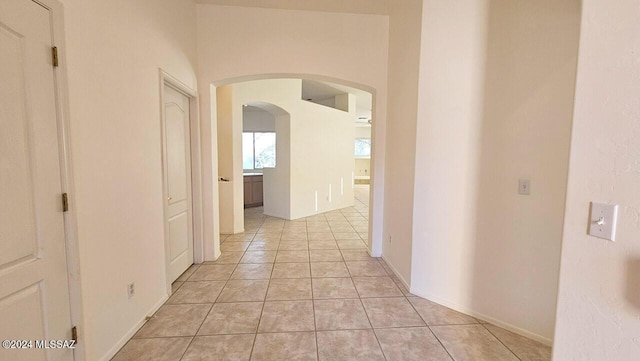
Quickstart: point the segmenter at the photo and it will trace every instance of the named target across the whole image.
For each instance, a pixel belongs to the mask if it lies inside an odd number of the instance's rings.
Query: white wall
[[[266,107],[275,114],[276,147],[276,153],[277,163],[283,164],[289,166],[278,166],[274,168],[263,169],[263,173],[267,174],[263,178],[263,195],[264,213],[272,215],[280,218],[291,219],[291,195],[292,191],[291,182],[291,116],[280,109],[274,109],[270,106]]]
[[[415,148],[420,45],[422,0],[390,1],[388,89],[388,105],[385,149],[386,165],[385,171],[388,175],[385,180],[384,194],[385,198],[384,206],[383,253],[386,260],[396,271],[401,279],[408,285],[411,280],[411,252]],[[374,129],[373,148],[378,150],[381,140],[375,137],[376,129]],[[377,152],[373,171],[376,176]]]
[[[275,131],[276,124],[275,123],[275,117],[266,111],[255,107],[251,107],[251,110],[247,110],[248,107],[243,108],[243,132],[271,132]]]
[[[218,124],[221,129],[239,128],[242,123],[242,105],[246,103],[275,105],[289,114],[289,127],[283,135],[276,129],[277,143],[289,143],[287,154],[283,154],[282,149],[277,149],[276,171],[289,168],[290,172],[272,172],[268,169],[264,169],[265,214],[291,219],[296,219],[331,210],[352,206],[354,201],[352,183],[353,164],[351,160],[355,130],[353,124],[355,117],[355,96],[350,96],[348,112],[305,101],[300,99],[302,79],[270,79],[236,83],[218,88],[218,95],[224,93],[230,96],[218,97]],[[224,135],[234,142],[219,143],[219,154],[229,159],[228,154],[233,154],[233,178],[242,188],[242,173],[241,142],[237,141],[237,135]],[[233,213],[242,218],[243,210],[242,192],[234,192],[233,207],[221,203],[221,214]],[[289,204],[276,196],[282,190],[271,186],[289,181]],[[223,108],[230,110],[230,115],[219,110]],[[273,179],[273,177],[288,177],[288,179]],[[233,121],[234,125],[229,127],[228,123]],[[274,206],[273,201],[277,201],[278,206]],[[315,199],[317,191],[317,210]]]
[[[71,151],[76,189],[70,194],[74,201],[77,217],[84,314],[84,325],[80,329],[80,337],[86,348],[86,360],[103,360],[111,357],[147,315],[166,298],[161,147],[159,67],[193,88],[197,88],[195,71],[196,51],[195,7],[190,1],[174,0],[150,1],[131,1],[63,0],[64,8],[70,108]],[[127,285],[136,282],[136,296],[130,300],[127,296]]]
[[[575,83],[580,14],[580,0],[520,2],[493,0],[489,5],[482,124],[480,132],[482,138],[478,162],[478,194],[475,210],[477,218],[472,274],[474,288],[467,305],[477,312],[539,336],[548,343],[553,340],[562,233]],[[521,196],[517,191],[519,179],[531,179],[531,196]]]
[[[374,130],[374,151],[376,155],[372,171],[376,175],[372,193],[372,214],[373,232],[372,253],[379,256],[382,233],[382,213],[383,207],[382,190],[384,186],[386,109],[388,21],[388,16],[271,9],[267,9],[199,4],[197,9],[198,43],[198,80],[202,97],[200,108],[203,121],[203,131],[210,130],[211,137],[203,141],[213,152],[217,150],[215,120],[210,124],[211,115],[217,113],[210,108],[215,105],[210,100],[215,98],[216,85],[223,85],[231,79],[253,77],[260,78],[267,74],[275,75],[286,74],[318,80],[332,81],[362,88],[373,93],[374,99],[373,115],[376,126]],[[203,96],[211,93],[211,97]]]
[[[416,154],[411,291],[417,294],[462,311],[470,313],[546,343],[551,343],[555,319],[555,307],[568,157],[579,22],[579,1],[557,1],[515,2],[506,0],[445,2],[428,0],[424,2]],[[532,195],[523,196],[517,194],[519,178],[531,179]]]
[[[483,77],[485,51],[486,1],[466,1],[452,2],[424,1],[423,7],[420,82],[420,94],[415,165],[416,170],[412,258],[414,266],[412,270],[411,290],[417,294],[443,304],[466,305],[473,287],[470,275],[473,264],[475,213],[474,207],[477,185],[475,152],[479,147]]]
[[[366,138],[370,139],[371,137],[371,127],[369,126],[355,126],[355,138]]]
[[[626,361],[637,360],[640,354],[640,148],[640,51],[640,8],[636,0],[622,0],[613,2],[604,0],[583,0],[582,5],[582,19],[568,189],[564,228],[558,311],[554,357],[555,361]],[[590,201],[619,204],[618,222],[616,242],[611,242],[586,235]]]

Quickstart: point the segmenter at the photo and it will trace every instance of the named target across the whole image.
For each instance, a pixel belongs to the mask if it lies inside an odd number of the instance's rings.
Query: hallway
[[[114,361],[137,360],[171,361],[220,360],[424,360],[484,361],[519,360],[537,361],[550,360],[551,351],[548,347],[410,294],[382,259],[369,257],[361,235],[366,238],[368,210],[368,186],[357,186],[355,206],[295,221],[287,221],[262,215],[262,208],[245,209],[245,233],[222,237],[222,254],[217,261],[192,266],[173,284],[174,294],[115,357]]]

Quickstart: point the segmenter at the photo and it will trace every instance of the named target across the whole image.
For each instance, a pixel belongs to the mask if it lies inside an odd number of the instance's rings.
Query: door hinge
[[[54,67],[58,67],[59,65],[58,54],[58,50],[56,46],[52,47],[52,62]]]
[[[76,344],[78,340],[77,327],[75,326],[73,326],[71,330],[71,334],[72,340],[76,342]]]
[[[63,193],[62,196],[62,202],[63,212],[67,212],[69,210],[68,195],[67,193]]]

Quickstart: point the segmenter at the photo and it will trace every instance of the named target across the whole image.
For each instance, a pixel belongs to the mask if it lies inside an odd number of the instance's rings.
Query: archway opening
[[[355,223],[341,229],[339,237],[360,237],[371,255],[380,256],[381,243],[383,179],[381,171],[376,178],[376,157],[381,155],[382,146],[376,154],[375,127],[375,93],[371,88],[343,81],[314,76],[303,76],[261,75],[221,81],[211,88],[216,102],[215,111],[212,118],[218,125],[218,178],[237,179],[235,186],[220,184],[220,204],[221,230],[223,230],[222,219],[232,213],[223,205],[228,199],[228,188],[237,195],[244,193],[244,176],[238,171],[245,167],[236,167],[234,177],[230,176],[224,166],[227,161],[219,158],[231,155],[241,162],[241,146],[236,145],[233,152],[233,139],[241,142],[242,125],[222,124],[230,121],[226,113],[240,115],[242,109],[228,105],[234,98],[233,86],[242,87],[257,80],[281,80],[285,82],[298,82],[297,102],[299,106],[315,107],[318,111],[350,114],[350,139],[344,156],[349,158],[349,170],[323,185],[313,184],[315,179],[322,176],[322,172],[314,172],[295,162],[291,163],[289,177],[301,176],[310,184],[303,197],[295,197],[298,183],[289,189],[294,191],[294,197],[287,199],[291,212],[272,213],[268,204],[272,198],[264,194],[264,210],[267,215],[290,219],[298,219],[315,216],[319,213],[334,212],[347,208],[342,214],[333,213],[334,220],[346,222],[350,219]],[[279,85],[254,95],[245,97],[241,104],[246,108],[264,111],[274,117],[287,113],[291,122],[291,111],[273,98],[283,90]],[[308,138],[315,133],[324,133],[330,138],[345,132],[333,132],[329,129],[314,128],[312,122],[294,129],[295,135],[287,134],[291,139],[307,143],[309,149],[315,143]],[[225,233],[237,233],[253,226],[244,227],[244,204],[235,207],[237,229],[229,231],[226,227]],[[351,198],[350,203],[338,208],[337,199],[349,192]],[[263,168],[263,186],[265,190],[271,187],[268,178]],[[298,157],[300,148],[294,148],[290,153]],[[280,196],[286,200],[287,192],[279,191]],[[266,173],[274,171],[271,167],[266,167]],[[318,161],[318,168],[323,160],[321,156]],[[308,162],[313,162],[313,157],[308,157]],[[350,113],[348,109],[350,101],[352,108]],[[323,168],[332,170],[331,166]],[[368,100],[362,101],[368,95]],[[283,136],[277,136],[278,141]]]

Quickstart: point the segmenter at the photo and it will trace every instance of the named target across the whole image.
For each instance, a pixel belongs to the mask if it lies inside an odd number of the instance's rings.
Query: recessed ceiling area
[[[368,122],[371,118],[372,110],[372,97],[371,93],[358,89],[330,82],[302,79],[302,99],[324,105],[335,107],[333,103],[336,95],[349,93],[356,97],[356,123],[368,124]]]
[[[389,15],[389,0],[289,0],[196,0],[196,3],[233,6],[281,9],[315,11],[345,13],[349,13],[379,15]]]

